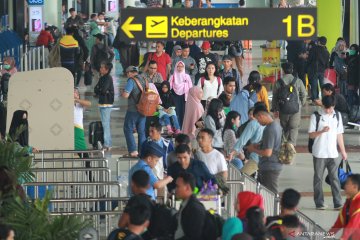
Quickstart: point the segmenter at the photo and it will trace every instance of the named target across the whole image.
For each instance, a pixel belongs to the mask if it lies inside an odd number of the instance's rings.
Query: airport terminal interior
[[[256,240],[301,239],[360,239],[360,57],[360,4],[358,0],[96,0],[1,0],[0,8],[0,240],[23,239],[106,239],[110,240],[163,239],[211,240],[252,239]],[[175,24],[171,18],[176,15],[194,19],[192,23],[177,28],[197,34],[190,37],[174,35],[170,28]],[[167,23],[166,37],[155,26]],[[233,17],[231,24],[215,20],[220,17]],[[235,21],[243,15],[248,17],[250,24]],[[212,30],[214,35],[202,38],[200,32]],[[277,12],[271,19],[266,11]],[[265,35],[275,40],[262,39]]]

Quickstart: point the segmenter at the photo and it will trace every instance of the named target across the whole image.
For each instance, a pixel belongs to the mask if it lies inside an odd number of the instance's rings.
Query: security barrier
[[[327,234],[329,233],[321,227],[303,213],[300,210],[299,212],[298,210],[297,215],[301,223],[305,226],[306,230],[303,237],[306,237],[310,239],[311,240],[321,240],[327,238],[325,237],[329,237]]]
[[[26,49],[20,60],[20,71],[29,71],[43,69],[48,68],[48,60],[49,50],[43,46],[39,46],[41,47],[30,47],[30,49]]]
[[[230,189],[228,196],[226,196],[226,203],[225,208],[229,217],[236,216],[235,205],[237,201],[237,193],[244,191],[250,191],[262,195],[264,200],[264,204],[265,210],[264,212],[265,216],[272,216],[280,214],[280,209],[279,205],[280,201],[279,196],[260,184],[256,180],[249,176],[240,172],[234,165],[230,163],[229,166],[229,179],[227,183]]]

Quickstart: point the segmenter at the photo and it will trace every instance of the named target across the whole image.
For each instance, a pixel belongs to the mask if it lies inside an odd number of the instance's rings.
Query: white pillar
[[[44,22],[47,22],[48,25],[54,25],[58,27],[62,26],[61,25],[61,14],[62,16],[61,7],[61,0],[55,0],[57,1],[51,0],[45,0],[44,3],[44,9],[43,13],[44,18]]]
[[[14,20],[13,22],[14,16],[14,14],[13,7],[14,9],[13,2],[12,0],[8,0],[8,16],[9,24],[8,22],[10,29],[14,29]]]

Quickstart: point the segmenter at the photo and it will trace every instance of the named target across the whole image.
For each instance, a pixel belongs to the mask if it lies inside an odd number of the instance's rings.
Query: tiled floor
[[[312,185],[313,173],[312,158],[310,154],[305,151],[308,139],[307,130],[309,123],[309,116],[314,110],[313,106],[306,105],[302,110],[303,115],[298,140],[298,152],[295,164],[289,166],[285,166],[280,176],[280,191],[290,187],[302,192],[303,197],[300,205],[300,209],[327,230],[336,219],[337,212],[332,210],[316,211],[313,202],[313,190]],[[118,177],[116,173],[116,160],[120,154],[126,153],[126,145],[123,130],[123,126],[127,102],[119,97],[119,88],[124,86],[126,79],[119,76],[122,71],[120,64],[117,62],[112,74],[116,91],[114,107],[111,119],[111,124],[113,143],[114,146],[111,153],[107,155],[111,160],[110,165],[113,175],[114,181]],[[352,147],[354,150],[349,156],[353,172],[360,172],[360,166],[359,155],[357,154],[360,141],[359,132],[355,130],[346,130],[345,138],[345,142],[348,148]],[[97,106],[97,99],[92,96],[93,88],[81,86],[80,91],[84,97],[92,102],[93,106],[85,111],[84,126],[88,126],[90,122],[99,120],[100,116]],[[261,64],[261,51],[258,46],[263,42],[254,42],[254,47],[252,51],[245,54],[245,78],[246,80],[250,71],[257,69],[257,65]],[[332,207],[330,189],[324,182],[324,190],[327,196],[326,201],[329,206]],[[129,167],[125,164],[121,164],[120,170],[124,180],[126,178],[126,173]]]

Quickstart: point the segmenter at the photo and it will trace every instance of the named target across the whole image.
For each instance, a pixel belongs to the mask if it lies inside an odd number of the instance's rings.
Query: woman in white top
[[[216,98],[224,91],[222,80],[219,76],[217,70],[216,63],[210,62],[209,62],[206,67],[205,76],[200,78],[200,79],[197,86],[203,89],[203,96],[201,102],[204,108],[205,108],[206,104],[206,101],[209,97]]]

